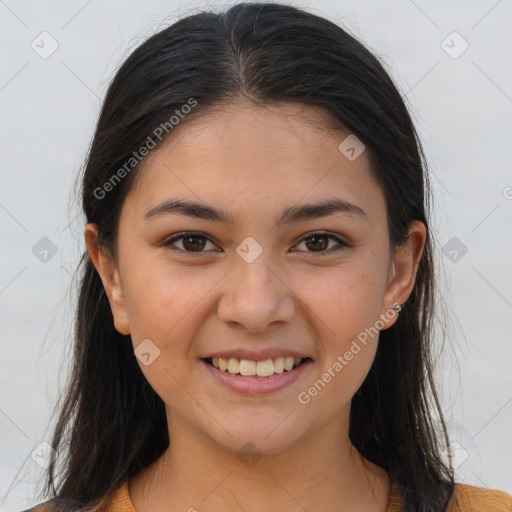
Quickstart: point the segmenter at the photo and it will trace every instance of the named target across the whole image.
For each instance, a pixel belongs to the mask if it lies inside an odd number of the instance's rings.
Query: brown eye
[[[312,253],[316,256],[327,255],[331,253],[349,246],[339,238],[331,234],[325,233],[314,233],[302,239],[302,241],[298,244],[304,243],[306,248],[306,252]],[[334,241],[336,245],[328,250],[325,249],[329,246],[330,241]]]
[[[166,241],[164,245],[167,246],[175,245],[176,249],[183,252],[190,253],[203,253],[209,251],[203,251],[207,243],[214,244],[205,235],[198,233],[183,233]],[[181,242],[182,248],[176,245],[177,242]]]
[[[321,251],[325,249],[328,245],[329,239],[327,236],[323,235],[315,235],[306,239],[306,246],[314,251],[320,250]]]
[[[190,250],[194,251],[199,250],[199,251],[203,249],[205,245],[205,241],[204,237],[193,235],[189,236],[183,237],[183,246],[184,246],[186,250]]]

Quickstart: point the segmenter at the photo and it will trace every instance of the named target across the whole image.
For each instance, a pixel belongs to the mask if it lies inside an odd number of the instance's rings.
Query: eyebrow
[[[345,200],[336,198],[316,203],[290,207],[286,208],[278,219],[275,219],[275,224],[279,226],[292,223],[319,218],[337,213],[344,213],[361,217],[367,220],[366,212],[360,207]],[[169,199],[148,210],[143,218],[148,219],[168,214],[178,214],[196,218],[221,222],[233,226],[235,222],[233,215],[229,212],[207,205],[185,200],[177,199]]]

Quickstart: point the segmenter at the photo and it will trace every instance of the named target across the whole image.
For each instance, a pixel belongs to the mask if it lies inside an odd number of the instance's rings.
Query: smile
[[[296,365],[296,358],[279,357],[271,360],[259,361],[239,360],[231,358],[223,363],[219,361],[215,361],[219,368],[214,365],[214,360],[210,357],[201,360],[208,374],[213,377],[215,382],[233,391],[247,395],[255,395],[276,392],[295,382],[314,363],[311,358],[299,358]],[[260,373],[263,373],[267,376],[262,376],[256,373],[261,363]],[[220,363],[224,368],[227,363],[226,370],[221,370]],[[285,367],[280,371],[282,365],[287,365],[289,370]],[[248,371],[252,373],[246,374],[240,373]]]
[[[204,359],[212,366],[224,372],[245,376],[255,376],[263,378],[267,378],[276,374],[280,374],[284,371],[291,371],[308,358],[290,357],[279,357],[272,359],[270,358],[265,360],[259,361],[231,358],[227,359],[214,357]]]

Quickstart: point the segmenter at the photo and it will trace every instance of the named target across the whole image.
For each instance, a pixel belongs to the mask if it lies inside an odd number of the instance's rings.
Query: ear
[[[119,271],[115,262],[112,257],[104,252],[100,247],[98,243],[98,233],[96,224],[88,223],[85,227],[84,234],[90,258],[101,279],[108,298],[114,320],[114,326],[117,331],[124,335],[130,334],[130,331],[124,297],[124,293],[120,279]]]
[[[397,248],[391,262],[381,313],[380,317],[384,326],[382,330],[389,328],[394,324],[399,314],[393,311],[392,306],[396,303],[404,304],[414,288],[418,266],[422,256],[426,240],[426,227],[423,222],[416,220],[410,223],[409,228],[408,237],[404,245]]]

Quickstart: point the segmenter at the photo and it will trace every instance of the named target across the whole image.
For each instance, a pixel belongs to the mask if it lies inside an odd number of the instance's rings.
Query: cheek
[[[325,386],[325,391],[320,390],[318,394],[323,394],[325,402],[330,407],[334,404],[341,408],[349,403],[365,379],[368,373],[374,359],[377,345],[376,340],[366,345],[357,342],[348,344],[344,349],[337,352],[332,359],[328,361],[315,385],[320,381],[320,386]]]
[[[159,349],[159,354],[149,366],[138,361],[141,370],[151,386],[164,402],[173,403],[173,397],[180,397],[181,407],[196,408],[197,404],[190,396],[195,396],[194,381],[190,382],[190,370],[194,371],[195,360],[196,356],[192,349],[194,339],[205,320],[207,314],[208,292],[212,292],[222,274],[214,271],[202,270],[198,267],[178,270],[168,264],[146,265],[143,272],[132,273],[133,278],[126,288],[128,299],[128,311],[134,349],[144,340],[149,339]],[[187,387],[188,393],[183,393],[183,382],[188,382]]]
[[[188,361],[192,366],[197,355],[193,350],[195,339],[214,311],[217,291],[222,285],[222,280],[226,273],[226,268],[219,266],[196,265],[190,266],[172,264],[168,261],[159,262],[142,266],[144,271],[132,275],[137,279],[131,279],[127,289],[130,325],[134,347],[146,339],[150,339],[160,350],[160,363],[173,373],[179,374],[184,372]]]
[[[304,272],[298,275],[293,285],[294,292],[323,323],[326,329],[331,331],[331,335],[335,337],[338,342],[353,338],[364,328],[374,324],[379,317],[382,297],[380,293],[382,278],[377,268],[366,269],[359,265],[347,265],[342,267],[332,268],[325,272]]]
[[[380,270],[376,266],[372,269],[364,270],[358,265],[348,266],[320,275],[304,274],[295,284],[297,293],[309,310],[309,316],[315,324],[315,330],[319,337],[318,349],[320,350],[318,368],[310,388],[306,391],[311,398],[316,397],[328,407],[335,403],[341,406],[349,401],[365,379],[374,359],[378,341],[378,323],[382,298],[378,292],[381,280]]]
[[[166,262],[159,262],[155,264],[141,265],[142,270],[127,269],[128,273],[132,271],[129,282],[126,287],[127,307],[134,345],[146,338],[153,340],[161,350],[171,354],[182,354],[190,340],[201,325],[205,305],[208,301],[208,293],[212,293],[223,273],[218,270],[199,266],[186,268],[184,265],[179,268]]]

